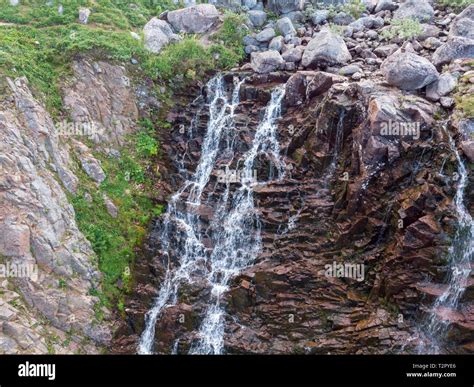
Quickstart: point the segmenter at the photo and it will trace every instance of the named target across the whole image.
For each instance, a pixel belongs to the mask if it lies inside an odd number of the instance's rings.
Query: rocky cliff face
[[[372,81],[353,83],[324,72],[308,71],[294,74],[274,73],[267,76],[251,75],[241,89],[241,100],[235,120],[238,128],[237,148],[243,153],[248,149],[272,87],[278,84],[287,84],[286,103],[278,128],[281,138],[281,153],[285,154],[289,172],[286,178],[256,190],[255,202],[262,225],[263,249],[253,265],[236,277],[226,296],[226,321],[225,350],[230,353],[378,353],[414,352],[416,345],[416,325],[440,289],[445,273],[445,259],[456,222],[452,200],[456,188],[440,170],[454,163],[446,132],[433,121],[434,107],[423,98],[412,96],[409,103],[404,103],[404,96],[400,91]],[[205,283],[195,283],[182,291],[177,304],[164,310],[156,326],[155,348],[157,352],[170,353],[178,340],[178,352],[186,353],[194,340],[209,296]],[[148,285],[139,284],[129,306],[130,328],[125,332],[139,334],[143,329],[143,318],[165,270],[161,263],[160,235],[161,223],[157,222],[149,242],[149,258],[140,264],[138,278]],[[472,317],[469,313],[472,291],[469,286],[461,302],[465,313],[453,316],[453,331],[449,348],[455,352],[469,351]],[[172,152],[174,157],[188,150],[189,159],[185,164],[191,171],[199,156],[198,150],[206,129],[207,117],[197,113],[196,138],[186,142],[177,129]],[[388,141],[380,131],[380,124],[390,120],[397,122],[401,120],[420,122],[420,138],[394,138]],[[363,280],[340,278],[325,275],[328,265],[345,261],[366,266]],[[199,210],[204,228],[212,217],[213,206],[204,206]],[[268,166],[263,162],[257,169],[257,176],[265,176]],[[218,182],[215,175],[208,186],[211,197]],[[293,107],[286,105],[294,99],[304,100],[303,104]],[[222,154],[215,164],[226,164],[228,155]],[[321,78],[326,80],[326,88],[314,88]],[[133,350],[134,339],[128,336],[129,347],[121,350]],[[295,78],[302,78],[301,87],[294,89]],[[207,110],[197,106],[196,112]]]
[[[75,212],[67,197],[76,193],[78,186],[78,171],[82,168],[91,179],[100,183],[105,177],[99,161],[95,159],[90,148],[83,143],[91,140],[110,152],[131,129],[138,116],[135,100],[123,68],[100,62],[78,60],[74,66],[74,76],[64,88],[65,104],[71,108],[71,121],[55,121],[38,100],[33,97],[25,78],[6,79],[0,114],[1,181],[0,190],[0,255],[2,267],[6,268],[1,280],[0,323],[0,352],[7,353],[93,353],[110,344],[111,326],[109,317],[104,321],[97,320],[95,313],[98,298],[90,294],[93,289],[100,287],[96,256],[89,242],[78,229],[75,219]],[[81,141],[71,141],[70,136],[79,134]],[[24,275],[17,275],[14,270],[24,270]],[[86,129],[83,134],[76,131]]]

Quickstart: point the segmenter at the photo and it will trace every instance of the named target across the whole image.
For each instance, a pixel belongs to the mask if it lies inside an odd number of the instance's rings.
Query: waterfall
[[[470,267],[474,254],[474,222],[469,212],[464,203],[464,192],[468,182],[468,172],[454,143],[453,139],[448,134],[451,150],[455,155],[458,167],[458,171],[456,176],[457,186],[454,202],[458,220],[458,226],[451,246],[449,250],[449,271],[448,275],[447,286],[443,293],[438,297],[434,303],[423,328],[424,335],[429,341],[428,343],[422,342],[418,348],[418,353],[425,353],[436,354],[442,352],[442,344],[448,332],[449,324],[448,320],[441,318],[440,313],[449,310],[455,310],[465,289],[466,283],[470,275]]]
[[[178,192],[173,195],[164,218],[161,239],[164,261],[169,264],[158,294],[145,319],[145,328],[140,339],[138,350],[140,354],[152,354],[155,334],[155,325],[163,309],[177,303],[180,286],[186,283],[191,284],[197,279],[205,279],[210,289],[210,299],[198,332],[198,338],[190,350],[190,354],[219,354],[223,352],[224,342],[224,324],[225,314],[222,299],[231,280],[254,260],[261,248],[259,222],[254,206],[253,191],[256,185],[266,183],[255,181],[254,169],[257,158],[263,154],[273,163],[279,178],[283,177],[286,166],[280,156],[280,150],[275,122],[280,114],[280,108],[284,93],[284,87],[278,87],[273,91],[263,118],[258,126],[250,149],[238,160],[240,187],[236,188],[227,181],[224,192],[218,195],[215,206],[215,211],[210,222],[210,230],[206,231],[212,242],[212,249],[206,248],[202,241],[205,236],[195,209],[201,205],[203,193],[215,168],[217,156],[219,152],[232,150],[233,143],[223,139],[234,131],[234,118],[235,110],[239,103],[239,92],[241,84],[246,80],[234,80],[234,89],[229,99],[227,95],[223,78],[219,75],[209,81],[208,87],[211,97],[209,104],[209,121],[202,148],[201,157],[195,172],[191,179],[185,182]],[[171,265],[170,254],[178,258],[178,265]],[[223,142],[227,148],[221,150]]]

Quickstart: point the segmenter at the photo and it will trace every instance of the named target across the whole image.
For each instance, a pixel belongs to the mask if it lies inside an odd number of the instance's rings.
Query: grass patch
[[[393,19],[390,26],[386,29],[382,31],[381,37],[388,40],[395,38],[406,40],[412,39],[418,36],[423,32],[423,28],[419,21],[412,19]]]
[[[158,152],[158,141],[151,134],[150,128],[143,125],[142,129],[128,138],[127,143],[122,150],[120,160],[110,156],[96,155],[100,160],[107,177],[98,189],[92,181],[82,171],[78,170],[77,174],[81,182],[79,192],[70,199],[76,211],[76,219],[79,228],[91,243],[93,249],[97,255],[99,268],[103,274],[102,292],[93,289],[92,294],[98,296],[101,301],[97,307],[96,313],[99,320],[102,315],[102,306],[116,306],[123,302],[123,297],[130,288],[130,275],[136,252],[136,248],[141,244],[147,230],[147,226],[152,216],[158,216],[163,212],[163,207],[154,203],[152,199],[153,195],[152,181],[156,177],[152,169],[153,158]],[[109,214],[104,202],[104,195],[111,199],[118,209],[118,215],[115,219]]]

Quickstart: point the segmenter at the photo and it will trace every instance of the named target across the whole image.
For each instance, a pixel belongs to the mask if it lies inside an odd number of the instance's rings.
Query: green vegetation
[[[79,169],[77,173],[81,180],[80,191],[71,200],[76,211],[76,218],[79,227],[91,244],[98,257],[100,269],[104,275],[102,287],[103,293],[92,291],[101,299],[102,303],[98,305],[97,313],[100,319],[102,305],[110,306],[111,302],[123,305],[123,295],[129,290],[131,269],[135,256],[135,250],[141,243],[146,233],[146,227],[152,216],[159,216],[163,210],[162,205],[155,205],[152,200],[153,192],[152,180],[157,176],[152,167],[154,158],[158,153],[158,142],[154,137],[149,121],[143,121],[141,129],[135,134],[129,137],[126,145],[121,151],[121,156],[118,160],[112,156],[95,155],[100,159],[107,177],[97,190],[95,184]],[[104,194],[119,208],[118,215],[115,219],[108,213],[104,200]]]
[[[382,37],[389,40],[395,38],[399,38],[405,40],[413,39],[419,35],[423,32],[423,28],[419,21],[412,19],[393,19],[391,23],[390,27],[382,32]]]
[[[342,36],[343,36],[344,32],[346,28],[346,26],[334,24],[335,23],[330,23],[329,22],[328,27],[332,33]]]
[[[463,9],[470,5],[470,4],[474,4],[474,0],[438,0],[438,4],[439,4],[446,7],[450,7],[458,11]]]
[[[341,11],[342,11],[350,15],[356,19],[360,18],[362,14],[366,9],[366,7],[362,0],[351,0],[341,6]]]
[[[455,101],[456,99],[456,108],[460,110],[465,118],[474,118],[474,95],[472,94],[465,94],[457,96],[456,95]]]
[[[184,80],[192,80],[212,70],[231,68],[244,57],[242,39],[244,32],[241,27],[243,21],[240,16],[230,13],[226,15],[222,28],[212,37],[213,45],[205,46],[194,36],[185,36],[183,40],[175,44],[171,44],[158,55],[150,54],[144,47],[142,42],[133,38],[129,32],[142,27],[153,16],[168,8],[168,1],[143,0],[134,2],[135,6],[124,0],[115,1],[101,0],[92,1],[82,0],[71,1],[64,5],[63,15],[58,14],[57,5],[50,7],[37,0],[23,1],[20,6],[11,7],[8,0],[0,0],[0,22],[17,24],[0,26],[0,74],[13,77],[27,76],[34,91],[44,96],[44,102],[49,111],[56,115],[61,109],[61,98],[58,86],[62,78],[70,73],[70,64],[75,55],[87,53],[97,58],[129,63],[133,57],[139,62],[138,66],[144,75],[154,79],[170,80],[177,76],[184,75]],[[89,6],[92,12],[87,26],[77,23],[79,6]]]

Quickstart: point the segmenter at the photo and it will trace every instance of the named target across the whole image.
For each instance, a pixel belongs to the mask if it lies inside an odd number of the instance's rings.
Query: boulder
[[[294,73],[288,80],[285,86],[285,101],[288,106],[295,106],[299,105],[303,103],[306,97],[306,76],[300,73]]]
[[[388,45],[380,46],[376,48],[375,48],[373,52],[379,57],[388,57],[399,49],[399,46],[395,44],[392,44]]]
[[[193,6],[173,11],[167,13],[167,19],[175,31],[189,33],[203,33],[209,30],[218,20],[219,14],[214,5],[210,4],[200,4]]]
[[[450,31],[449,32],[449,36],[459,36],[471,39],[474,39],[474,4],[472,4],[468,7],[455,18],[451,25]]]
[[[253,10],[248,12],[248,16],[251,23],[256,27],[262,27],[265,23],[267,19],[267,14],[263,11],[257,10]]]
[[[353,16],[344,12],[339,12],[333,19],[334,24],[341,25],[348,25],[353,22],[355,21]]]
[[[163,47],[173,41],[177,41],[181,38],[178,35],[174,34],[170,26],[166,21],[158,19],[154,17],[145,25],[143,30],[144,34],[144,40],[145,48],[150,51],[154,53],[159,53]]]
[[[286,14],[295,11],[302,11],[304,7],[304,0],[269,0],[267,4],[268,9],[275,13],[280,14]]]
[[[287,17],[282,17],[284,18],[279,19],[276,24],[278,29],[281,33],[283,36],[287,36],[291,35],[292,36],[296,35],[296,31],[291,20]]]
[[[375,8],[375,13],[377,13],[383,11],[393,11],[397,9],[398,7],[398,5],[391,0],[379,0]]]
[[[276,35],[275,31],[273,28],[269,27],[263,30],[256,35],[255,38],[258,42],[262,43],[271,41]]]
[[[348,50],[342,37],[332,32],[328,29],[325,29],[316,34],[306,47],[305,51],[302,58],[302,65],[305,67],[314,66],[318,64],[344,64],[353,58],[352,57]]]
[[[436,67],[441,66],[450,62],[456,59],[465,58],[474,58],[474,39],[472,39],[456,36],[451,36],[446,43],[441,46],[433,53],[432,61]]]
[[[275,71],[281,68],[285,63],[280,54],[276,51],[270,50],[272,51],[259,52],[255,52],[251,54],[251,65],[253,70],[258,73],[267,73]]]
[[[441,97],[445,96],[450,93],[454,90],[457,84],[457,79],[451,73],[445,73],[440,76],[438,80],[429,85],[426,90],[426,95],[427,99],[434,101],[438,101]]]
[[[377,0],[362,0],[362,2],[365,6],[366,10],[370,13],[374,12],[375,9],[377,5]]]
[[[474,161],[474,140],[469,140],[461,142],[461,148],[466,157],[468,158],[471,163],[473,163]]]
[[[330,14],[329,10],[317,10],[313,15],[311,19],[313,24],[315,25],[319,25],[325,22],[328,18]]]
[[[299,46],[289,49],[282,54],[282,58],[287,62],[299,62],[301,59],[304,51],[304,47],[302,46]]]
[[[408,50],[402,48],[391,55],[382,63],[381,70],[387,81],[390,84],[404,90],[413,90],[420,89],[438,80],[439,74],[434,65],[426,59]]]
[[[434,10],[428,0],[406,0],[405,2],[401,3],[398,9],[394,12],[393,19],[415,19],[421,22],[428,22],[432,20],[434,16]]]
[[[280,52],[281,52],[284,42],[284,38],[281,36],[277,36],[273,38],[269,44],[268,49],[270,50],[274,50]]]

